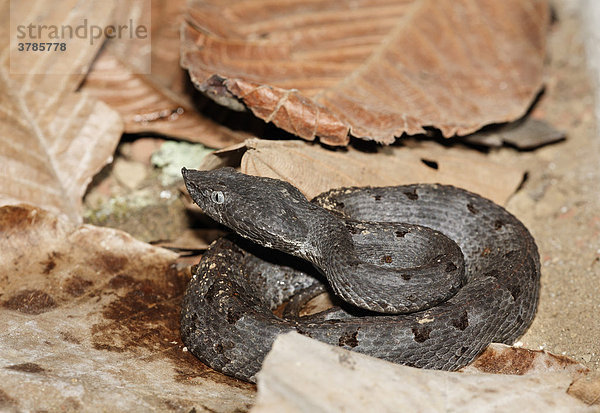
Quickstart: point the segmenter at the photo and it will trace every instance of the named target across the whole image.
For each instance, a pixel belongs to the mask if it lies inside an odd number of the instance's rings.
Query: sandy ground
[[[579,12],[590,13],[586,8],[600,8],[598,2],[564,1],[555,1],[558,21],[553,27],[549,37],[549,63],[546,92],[534,112],[569,134],[566,141],[530,152],[520,153],[507,149],[490,155],[497,159],[517,159],[527,167],[529,174],[523,188],[508,202],[508,209],[521,219],[531,231],[539,246],[542,265],[541,294],[537,315],[531,327],[521,340],[525,348],[542,348],[555,353],[569,356],[598,371],[600,364],[600,156],[594,104],[594,86],[586,65],[585,42],[589,35],[583,30]]]

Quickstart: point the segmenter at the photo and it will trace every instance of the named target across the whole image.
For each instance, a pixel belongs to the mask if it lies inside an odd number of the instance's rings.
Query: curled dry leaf
[[[349,135],[388,144],[403,133],[413,134],[422,133],[425,127],[437,127],[445,137],[468,134],[487,124],[515,120],[523,115],[540,89],[549,13],[547,2],[543,0],[490,2],[475,0],[407,0],[391,2],[383,0],[345,1],[280,2],[276,5],[266,0],[241,1],[192,0],[182,32],[182,62],[198,89],[218,101],[231,107],[239,107],[241,102],[257,116],[305,139],[311,140],[318,136],[322,142],[332,145],[346,145]]]
[[[564,371],[522,376],[479,373],[464,373],[419,369],[395,364],[340,348],[331,346],[293,332],[278,337],[263,364],[263,368],[258,374],[258,396],[252,413],[287,411],[418,411],[436,412],[457,411],[477,412],[484,411],[513,411],[517,405],[521,411],[596,411],[565,392],[572,381],[572,372]]]
[[[135,43],[109,42],[95,61],[83,84],[82,89],[107,104],[121,115],[125,124],[125,131],[129,133],[154,132],[202,143],[213,148],[221,148],[241,141],[249,136],[247,133],[232,130],[199,113],[186,89],[188,83],[187,74],[179,65],[179,33],[185,7],[185,0],[169,1],[161,0],[147,1],[128,0],[118,2],[123,14],[133,19],[148,11],[144,9],[151,4],[152,22],[151,28],[152,46],[150,58],[152,69],[150,74],[140,74],[140,61],[148,58],[142,50],[134,49]]]
[[[82,76],[77,73],[72,74],[40,75],[34,73],[39,64],[45,64],[46,70],[51,71],[53,64],[71,64],[76,72],[90,63],[100,45],[92,47],[86,44],[79,52],[69,54],[69,62],[50,58],[52,53],[29,53],[31,73],[12,75],[9,70],[9,48],[0,51],[0,187],[0,205],[26,203],[42,207],[57,213],[65,214],[74,221],[80,221],[81,199],[94,174],[112,159],[112,154],[122,133],[122,123],[118,115],[104,104],[90,98],[86,93],[74,93]],[[113,2],[89,2],[77,9],[79,13],[89,13],[98,16],[99,21],[108,22]],[[64,22],[71,22],[75,0],[62,2],[50,11],[55,19],[62,17]],[[47,8],[44,2],[37,0],[29,5],[34,12],[47,13]],[[8,1],[1,7],[2,15],[8,15]],[[0,30],[0,36],[8,38],[5,27]],[[20,59],[21,64],[28,63]]]
[[[207,368],[184,349],[179,337],[179,317],[182,295],[190,273],[175,269],[175,253],[138,241],[121,231],[87,225],[79,226],[39,209],[27,206],[6,206],[0,209],[0,225],[4,242],[0,262],[0,387],[0,410],[32,411],[37,410],[60,411],[69,405],[71,410],[102,411],[108,406],[117,406],[121,411],[208,410],[230,411],[247,409],[253,398],[253,386],[223,376]]]
[[[477,133],[464,137],[465,142],[477,145],[489,147],[498,147],[507,144],[523,150],[531,150],[549,144],[564,140],[566,136],[565,132],[555,128],[547,122],[543,120],[528,117],[521,121],[506,125],[496,130]]]
[[[459,186],[479,194],[500,204],[504,204],[517,188],[523,179],[524,170],[516,165],[500,164],[473,150],[458,148],[446,148],[431,142],[412,143],[413,147],[384,147],[372,152],[363,152],[351,147],[335,151],[302,141],[274,141],[250,139],[243,145],[238,145],[207,155],[200,169],[213,169],[224,165],[234,166],[241,165],[242,172],[253,175],[270,177],[285,180],[296,186],[309,199],[331,188],[358,186],[381,186],[417,183],[439,183]]]

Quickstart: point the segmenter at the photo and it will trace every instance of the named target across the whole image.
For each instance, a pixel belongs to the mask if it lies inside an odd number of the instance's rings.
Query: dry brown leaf
[[[56,213],[63,213],[75,221],[80,221],[81,200],[92,177],[110,160],[121,134],[122,124],[118,116],[104,104],[91,99],[85,95],[64,95],[50,107],[44,104],[52,98],[45,94],[29,94],[27,99],[15,92],[15,87],[9,85],[5,72],[0,74],[0,111],[3,115],[0,121],[0,188],[0,205],[12,204],[24,202],[45,208]]]
[[[414,183],[440,183],[458,186],[479,194],[500,204],[504,204],[522,181],[524,172],[520,167],[490,161],[486,156],[472,150],[457,148],[448,148],[429,142],[414,143],[414,147],[390,147],[380,148],[374,152],[362,152],[351,147],[335,151],[325,149],[320,146],[300,141],[273,141],[253,139],[246,141],[245,146],[238,145],[207,155],[201,166],[202,169],[212,169],[224,165],[236,166],[241,163],[242,172],[254,175],[282,179],[292,183],[309,199],[331,188],[354,186],[377,186],[398,185]]]
[[[568,394],[579,399],[588,405],[593,406],[600,406],[600,372],[593,372],[574,381],[568,389]]]
[[[422,133],[425,127],[438,127],[445,137],[468,134],[487,124],[513,120],[522,116],[540,89],[549,9],[546,0],[489,2],[478,0],[406,0],[390,2],[385,0],[343,1],[335,2],[320,0],[310,2],[286,1],[274,3],[265,0],[243,1],[191,0],[187,20],[182,30],[182,65],[187,68],[198,89],[221,102],[234,106],[241,101],[257,116],[307,140],[319,136],[322,142],[332,145],[345,145],[348,141],[348,132],[357,137],[390,143],[403,133],[413,134]]]
[[[151,58],[152,68],[151,74],[140,74],[139,61],[146,58],[142,51],[125,48],[123,42],[110,42],[97,58],[81,89],[106,103],[112,108],[119,112],[125,123],[125,131],[129,133],[154,132],[202,143],[210,147],[221,148],[243,140],[250,135],[246,133],[235,131],[199,114],[185,88],[187,84],[187,73],[179,66],[179,33],[186,1],[180,0],[174,1],[152,0],[152,18],[151,30],[152,42]],[[140,9],[151,3],[143,1],[128,0],[119,2],[122,12],[134,18],[145,11]]]
[[[47,70],[52,70],[52,65],[71,64],[73,68],[85,68],[93,58],[99,46],[92,47],[85,45],[76,53],[69,54],[68,61],[48,58],[51,53],[29,54],[31,73],[14,75],[9,72],[9,47],[0,51],[0,157],[0,205],[13,204],[24,202],[66,215],[74,221],[80,221],[81,199],[94,174],[112,159],[112,154],[122,132],[122,123],[118,115],[104,104],[93,99],[84,93],[74,93],[82,74],[46,75],[33,74],[38,64],[44,64]],[[90,2],[80,6],[79,13],[91,13],[108,21],[113,6],[112,2]],[[70,0],[50,9],[54,19],[59,19],[62,12],[63,22],[71,22],[74,17],[72,11],[76,1]],[[48,13],[42,0],[30,4],[32,13]],[[7,3],[3,3],[0,11],[4,17],[8,15]],[[5,28],[0,30],[0,35],[7,33]],[[70,45],[72,52],[78,45]]]
[[[0,259],[0,393],[0,410],[35,411],[103,411],[110,407],[122,411],[203,411],[247,409],[253,398],[253,386],[219,374],[206,367],[185,350],[179,336],[179,315],[182,295],[190,274],[173,266],[176,254],[138,241],[122,231],[85,225],[79,226],[30,206],[6,206],[0,209],[0,225],[4,242]]]
[[[8,46],[0,51],[0,59],[1,65],[12,81],[19,85],[19,94],[27,98],[32,94],[44,93],[48,95],[41,109],[52,110],[54,105],[58,105],[65,94],[70,94],[77,89],[95,56],[103,44],[100,40],[91,45],[87,43],[69,42],[67,50],[59,55],[53,52],[39,53],[15,53],[10,57],[15,60],[10,66],[9,55],[11,50]],[[109,23],[116,4],[116,0],[82,2],[78,0],[62,0],[48,8],[48,1],[40,0],[30,0],[26,2],[15,2],[7,0],[1,0],[0,5],[0,15],[5,18],[5,24],[0,26],[0,35],[3,41],[10,39],[9,28],[9,8],[12,23],[36,22],[41,15],[46,23],[53,22],[58,26],[67,25],[74,27],[80,24],[83,18],[93,16],[95,24],[101,26]],[[13,67],[12,73],[8,68]]]
[[[532,375],[562,371],[567,372],[573,377],[577,377],[581,375],[589,373],[589,369],[569,357],[553,354],[544,350],[533,350],[524,348],[514,347],[498,343],[492,343],[470,364],[459,371],[467,373],[490,373],[499,374]]]

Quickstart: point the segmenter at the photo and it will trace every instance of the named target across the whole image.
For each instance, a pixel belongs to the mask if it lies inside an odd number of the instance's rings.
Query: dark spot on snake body
[[[341,346],[348,346],[352,348],[356,347],[359,343],[357,338],[358,330],[357,330],[353,332],[346,332],[339,338],[338,345]]]
[[[388,255],[386,255],[381,258],[382,263],[386,263],[389,264],[393,262],[392,256]]]
[[[414,340],[419,343],[420,343],[424,342],[430,338],[430,334],[432,330],[431,327],[425,326],[420,326],[418,327],[413,327],[412,330],[414,336]]]
[[[467,204],[467,209],[473,214],[477,214],[479,211],[470,203]]]
[[[496,278],[500,275],[499,274],[497,270],[493,270],[484,274],[485,277],[492,277]]]
[[[462,346],[460,350],[460,354],[463,355],[469,350],[469,347],[463,346]]]
[[[521,294],[521,288],[518,284],[514,284],[509,286],[508,285],[508,289],[511,294],[513,298],[513,299],[517,300],[518,298]]]
[[[222,354],[226,351],[234,348],[235,346],[235,344],[231,342],[225,342],[223,343],[217,343],[214,345],[214,349],[218,354]]]
[[[413,277],[409,274],[404,273],[400,275],[402,276],[401,277],[405,280],[407,281],[411,279]]]
[[[403,237],[408,233],[411,231],[405,230],[396,230],[395,233],[396,237],[402,238]]]
[[[377,195],[373,195],[373,198],[377,201],[381,200],[381,195],[375,194]]]
[[[504,257],[508,259],[512,259],[515,255],[518,255],[519,251],[517,250],[512,250],[504,254]]]
[[[230,324],[234,324],[243,316],[242,312],[235,311],[234,309],[230,308],[229,310],[228,308],[226,319],[227,317],[227,322]]]
[[[504,223],[500,220],[495,220],[494,223],[494,229],[497,230],[501,229],[503,227]]]
[[[445,268],[445,272],[448,273],[452,272],[456,270],[458,270],[457,269],[456,265],[452,262],[448,262]]]
[[[27,289],[21,291],[14,295],[4,302],[3,301],[2,306],[8,309],[18,311],[26,314],[37,315],[48,311],[57,305],[53,297],[43,291],[31,289]]]
[[[466,311],[463,311],[461,315],[458,318],[451,320],[451,325],[452,325],[456,328],[462,331],[466,329],[467,328],[469,324],[468,319],[468,315]]]
[[[411,190],[413,191],[406,191],[404,192],[405,196],[406,196],[411,200],[417,200],[419,197],[417,193],[416,194],[416,189]]]

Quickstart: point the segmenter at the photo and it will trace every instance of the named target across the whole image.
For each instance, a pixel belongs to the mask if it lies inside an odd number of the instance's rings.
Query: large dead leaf
[[[150,74],[140,74],[139,61],[147,58],[141,50],[123,47],[122,43],[110,42],[98,56],[84,82],[82,89],[106,103],[112,108],[119,112],[125,123],[125,131],[129,133],[154,132],[202,143],[210,147],[221,148],[243,140],[248,137],[247,133],[232,130],[199,113],[186,89],[188,74],[179,66],[179,33],[185,7],[185,0],[170,1],[152,0],[152,20],[151,33],[152,39],[151,60],[152,70]],[[119,3],[123,13],[133,19],[145,12],[144,8],[151,3],[146,1],[128,0]]]
[[[570,383],[581,374],[568,369],[547,371],[538,374],[522,375],[448,372],[422,369],[398,365],[368,356],[325,344],[293,332],[278,337],[263,364],[263,368],[258,374],[258,389],[257,402],[251,412],[346,411],[401,411],[446,412],[450,411],[473,412],[526,411],[597,412],[595,408],[567,394]]]
[[[445,137],[468,134],[487,124],[513,120],[522,116],[540,89],[549,10],[546,1],[414,0],[314,1],[310,2],[286,1],[274,3],[267,0],[243,1],[191,0],[187,21],[182,30],[182,65],[188,69],[196,86],[208,95],[233,107],[241,100],[256,116],[310,141],[318,135],[323,143],[342,146],[348,142],[348,132],[357,137],[390,143],[403,133],[413,134],[422,133],[425,127],[438,127]]]
[[[74,221],[80,221],[81,199],[89,182],[105,163],[109,162],[122,132],[122,123],[118,115],[104,104],[93,99],[84,93],[74,93],[83,75],[77,72],[77,68],[85,68],[91,61],[100,46],[91,47],[87,44],[77,52],[70,54],[67,61],[51,58],[51,53],[29,54],[31,73],[11,74],[9,70],[9,48],[4,48],[0,55],[0,186],[0,205],[20,203],[24,202],[66,215]],[[101,21],[108,22],[114,3],[97,1],[82,3],[76,13],[93,13]],[[63,1],[49,11],[54,18],[70,24],[73,20],[73,9],[77,1]],[[72,64],[73,73],[49,75],[33,74],[40,63],[50,72],[54,65]],[[48,13],[43,1],[29,3],[31,13]],[[0,6],[0,14],[8,17],[8,2],[2,2]],[[0,30],[0,36],[8,35],[5,27]],[[69,45],[74,50],[78,45]]]
[[[21,206],[6,206],[0,209],[1,236],[4,241],[0,260],[0,411],[104,411],[111,408],[120,411],[221,411],[246,410],[252,401],[254,387],[219,374],[206,367],[185,350],[179,336],[179,317],[182,294],[190,273],[178,271],[174,265],[176,254],[138,241],[122,231],[85,225],[79,226],[36,208]]]
[[[455,185],[479,194],[500,204],[504,204],[517,188],[523,178],[524,170],[514,165],[501,164],[491,161],[485,156],[475,151],[461,148],[448,148],[429,142],[414,143],[409,147],[384,147],[372,152],[362,152],[351,147],[335,151],[325,149],[321,146],[299,141],[274,141],[251,139],[242,144],[209,154],[204,159],[200,169],[212,169],[222,166],[240,166],[243,173],[282,179],[292,183],[309,199],[331,188],[358,186],[380,186],[419,183],[438,183]]]

